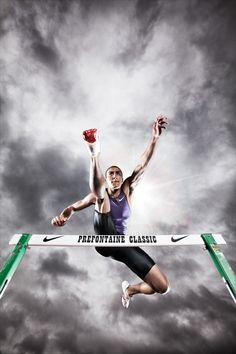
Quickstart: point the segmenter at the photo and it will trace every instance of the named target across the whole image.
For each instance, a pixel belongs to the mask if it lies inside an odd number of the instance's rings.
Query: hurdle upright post
[[[219,246],[216,242],[212,234],[202,234],[201,236],[203,239],[205,243],[206,248],[210,254],[211,257],[227,288],[234,301],[235,303],[236,301],[236,276],[233,270],[228,262],[225,257]]]
[[[4,264],[0,272],[0,298],[2,297],[4,292],[10,281],[14,273],[18,267],[22,259],[26,252],[28,245],[28,243],[31,237],[31,234],[22,234],[22,235],[19,241],[10,255]]]

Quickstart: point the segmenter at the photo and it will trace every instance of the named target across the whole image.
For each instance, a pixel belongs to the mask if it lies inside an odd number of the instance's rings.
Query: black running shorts
[[[136,274],[142,279],[146,276],[155,263],[150,256],[139,247],[95,247],[97,252],[105,257],[110,257],[125,264],[127,266]],[[114,235],[118,234],[114,226],[111,215],[110,213],[103,214],[95,211],[94,218],[94,229],[96,234],[101,235]]]

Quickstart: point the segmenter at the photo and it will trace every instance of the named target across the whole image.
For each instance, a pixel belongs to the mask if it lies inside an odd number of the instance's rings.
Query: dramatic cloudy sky
[[[130,0],[66,1],[0,0],[1,138],[1,242],[1,265],[12,250],[7,243],[13,234],[23,232],[81,234],[92,233],[92,207],[74,216],[67,226],[59,230],[50,226],[50,220],[65,207],[88,193],[89,159],[80,134],[85,129],[95,127],[99,128],[102,144],[101,164],[103,169],[112,164],[120,165],[126,177],[136,165],[149,139],[152,122],[157,114],[164,113],[169,117],[169,127],[160,140],[157,152],[136,193],[130,232],[148,234],[194,233],[211,232],[223,234],[227,242],[222,248],[233,269],[236,270],[235,183],[236,179],[235,70],[236,7],[234,0]],[[232,353],[236,350],[235,327],[235,307],[206,250],[197,246],[145,248],[168,275],[173,290],[166,296],[137,296],[127,312],[121,305],[121,281],[125,279],[133,283],[140,280],[123,265],[102,257],[94,249],[36,248],[29,250],[0,303],[0,354],[97,353],[127,354],[160,353],[167,354]]]

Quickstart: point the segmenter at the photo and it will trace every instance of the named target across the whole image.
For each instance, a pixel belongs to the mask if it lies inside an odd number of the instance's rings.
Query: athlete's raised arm
[[[162,132],[162,129],[166,129],[167,119],[168,118],[162,115],[159,115],[154,122],[152,128],[151,138],[149,143],[143,154],[142,154],[140,163],[138,164],[131,175],[125,180],[123,184],[123,188],[126,193],[126,194],[131,195],[134,189],[138,183],[147,166],[154,153],[158,139]]]
[[[92,193],[89,194],[81,200],[80,200],[65,208],[61,213],[61,214],[53,218],[51,222],[53,226],[64,226],[71,217],[75,211],[76,212],[79,211],[92,205],[93,204],[95,204],[95,199],[96,201],[95,195]]]

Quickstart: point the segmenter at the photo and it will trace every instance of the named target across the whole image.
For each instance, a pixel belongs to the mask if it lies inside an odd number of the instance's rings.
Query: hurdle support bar
[[[201,236],[205,242],[206,248],[210,254],[211,257],[226,286],[235,303],[236,303],[236,276],[230,265],[226,259],[223,253],[218,245],[215,240],[212,234],[202,234]]]
[[[0,272],[0,299],[3,295],[3,294],[7,287],[12,277],[19,265],[22,259],[26,252],[31,235],[32,234],[22,234],[19,241],[18,242],[11,254],[6,261],[3,266]]]

